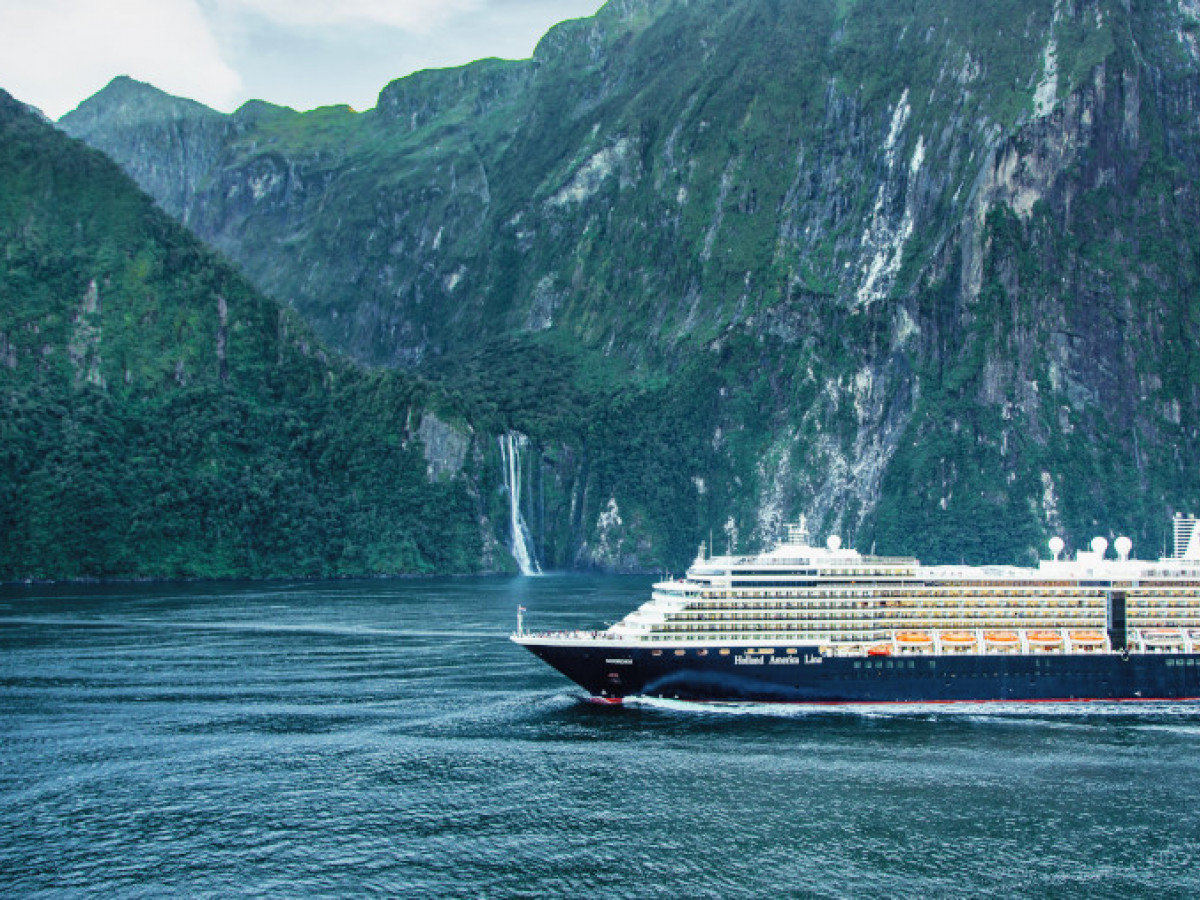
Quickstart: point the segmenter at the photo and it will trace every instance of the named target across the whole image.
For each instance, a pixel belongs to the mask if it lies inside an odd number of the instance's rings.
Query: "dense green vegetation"
[[[707,477],[719,463],[704,437],[716,424],[718,373],[703,359],[668,378],[635,379],[611,360],[554,339],[505,337],[485,343],[470,353],[441,359],[429,372],[478,427],[491,434],[514,430],[531,438],[527,478],[534,482],[524,503],[538,553],[546,565],[558,568],[574,565],[579,543],[590,539],[594,519],[613,497],[625,522],[624,531],[653,536],[653,544],[625,548],[629,559],[616,555],[596,561],[612,566],[663,567],[688,559],[710,516],[703,497],[697,493],[693,479]],[[506,500],[495,492],[497,475],[489,469],[483,473],[486,494],[493,497],[492,517],[502,522]]]
[[[464,478],[428,481],[424,456],[411,431],[434,399],[427,384],[404,373],[368,373],[320,350],[299,320],[256,292],[232,269],[166,217],[108,159],[44,125],[6,94],[0,94],[0,516],[0,578],[129,576],[206,577],[471,571],[481,564],[475,501]]]

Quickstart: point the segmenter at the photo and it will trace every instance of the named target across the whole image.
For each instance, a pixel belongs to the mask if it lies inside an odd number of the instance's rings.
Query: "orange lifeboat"
[[[972,632],[966,631],[947,631],[941,633],[941,643],[953,646],[964,646],[971,645],[976,643],[976,637]]]
[[[1019,637],[1015,632],[1009,631],[990,631],[984,633],[984,639],[986,643],[1002,646],[1015,646],[1019,644]]]
[[[896,643],[911,646],[927,646],[932,644],[932,638],[927,632],[917,631],[904,631],[896,633]]]
[[[1081,644],[1104,644],[1106,637],[1103,632],[1092,630],[1075,630],[1067,633],[1072,643]]]
[[[892,652],[892,648],[890,644],[886,643],[881,643],[871,646],[868,650],[868,656],[890,656]]]
[[[1063,639],[1061,634],[1057,631],[1041,630],[1036,630],[1027,632],[1027,639],[1030,644],[1051,645],[1061,644]]]

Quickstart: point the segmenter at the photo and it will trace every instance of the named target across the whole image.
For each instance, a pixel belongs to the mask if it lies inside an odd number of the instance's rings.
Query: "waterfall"
[[[530,550],[531,540],[528,529],[520,511],[521,485],[521,450],[527,442],[526,437],[509,432],[499,437],[504,485],[508,491],[510,500],[510,530],[511,538],[510,549],[522,575],[541,575],[541,570],[536,559]]]

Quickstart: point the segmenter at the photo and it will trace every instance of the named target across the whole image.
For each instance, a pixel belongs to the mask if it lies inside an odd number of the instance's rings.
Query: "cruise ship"
[[[513,640],[584,688],[595,701],[614,702],[637,696],[700,701],[768,701],[810,703],[894,703],[1119,700],[1190,700],[1200,698],[1200,529],[1194,516],[1174,517],[1175,554],[1152,562],[1133,559],[1131,540],[1099,538],[1070,558],[1063,558],[1064,541],[1051,538],[1050,556],[1035,567],[922,565],[914,558],[862,555],[833,536],[813,547],[804,523],[785,526],[785,538],[771,550],[753,555],[710,556],[703,547],[684,577],[655,583],[649,601],[610,627],[597,631],[527,632],[520,613]]]

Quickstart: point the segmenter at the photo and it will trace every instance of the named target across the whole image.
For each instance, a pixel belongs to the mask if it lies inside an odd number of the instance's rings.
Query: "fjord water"
[[[578,690],[506,639],[521,603],[531,627],[591,627],[613,620],[646,598],[647,578],[552,577],[513,579],[0,588],[0,895],[311,895],[659,897],[702,896],[998,895],[1181,896],[1200,889],[1200,708],[1193,705],[1109,705],[855,709],[638,703],[617,709],[584,703]]]

